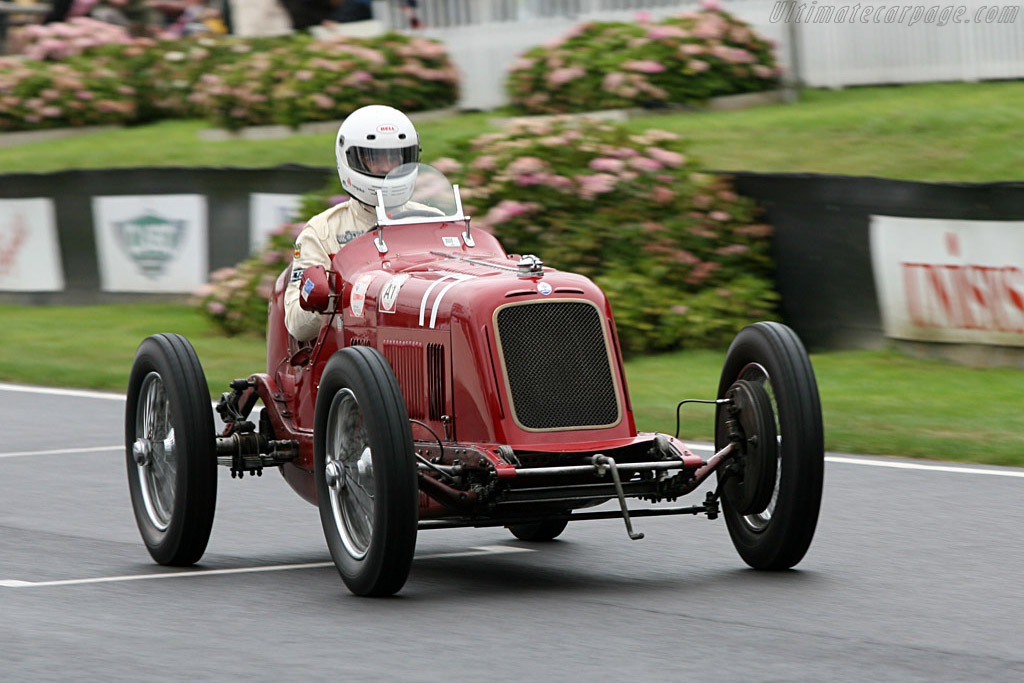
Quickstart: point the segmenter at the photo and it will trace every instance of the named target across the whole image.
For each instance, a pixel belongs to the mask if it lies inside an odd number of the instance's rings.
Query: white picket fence
[[[960,5],[943,5],[938,7],[963,8],[960,21],[938,25],[937,16],[927,23],[926,12],[935,3],[912,0],[898,6],[884,0],[819,0],[815,8],[819,13],[809,22],[785,21],[775,0],[721,0],[721,6],[753,26],[760,34],[776,42],[778,61],[807,86],[837,88],[853,85],[1024,78],[1024,9],[1016,5],[994,5],[1000,0],[966,0]],[[563,35],[577,23],[593,20],[631,21],[642,11],[655,19],[699,8],[699,0],[419,0],[417,13],[424,26],[413,32],[403,16],[393,2],[376,2],[376,16],[389,26],[444,41],[463,78],[462,108],[490,109],[508,102],[503,88],[507,69],[523,51]],[[870,16],[861,22],[866,7],[907,8],[901,23],[874,22]],[[850,12],[855,3],[862,13],[853,20],[836,21],[840,8]],[[978,22],[977,11],[994,7],[1000,11],[991,17],[984,10]],[[820,12],[829,6],[835,9],[829,22]],[[918,20],[909,25],[918,7],[921,11]]]

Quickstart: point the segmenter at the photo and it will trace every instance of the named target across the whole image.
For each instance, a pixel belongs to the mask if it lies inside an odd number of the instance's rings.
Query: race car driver
[[[338,171],[343,190],[354,200],[339,204],[311,218],[296,240],[291,278],[285,292],[285,324],[290,334],[300,342],[315,339],[321,329],[322,315],[300,307],[300,285],[304,269],[318,264],[329,270],[332,257],[348,242],[372,228],[376,223],[377,189],[383,190],[387,173],[403,164],[418,162],[420,151],[418,134],[409,118],[397,109],[381,105],[369,105],[352,112],[339,127],[335,147]]]

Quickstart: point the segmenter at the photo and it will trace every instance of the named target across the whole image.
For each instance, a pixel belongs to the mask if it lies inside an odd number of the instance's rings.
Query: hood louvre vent
[[[425,416],[424,396],[424,346],[421,342],[386,340],[383,343],[383,353],[394,371],[408,408],[409,418],[423,420]]]
[[[444,348],[442,344],[431,343],[427,345],[427,371],[429,419],[433,421],[440,421],[441,416],[445,414],[446,392]]]

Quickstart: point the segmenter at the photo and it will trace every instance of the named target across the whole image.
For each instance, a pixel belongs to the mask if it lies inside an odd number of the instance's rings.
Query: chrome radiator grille
[[[520,425],[529,430],[577,429],[610,426],[618,423],[621,415],[603,318],[596,306],[586,301],[553,301],[508,305],[498,310],[495,316],[498,340],[515,417]]]

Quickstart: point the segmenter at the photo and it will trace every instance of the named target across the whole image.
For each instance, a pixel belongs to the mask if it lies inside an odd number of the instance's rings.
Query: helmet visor
[[[383,149],[352,146],[346,152],[348,165],[354,170],[369,176],[382,178],[395,168],[407,163],[416,163],[419,159],[419,145],[406,146],[408,147]]]

